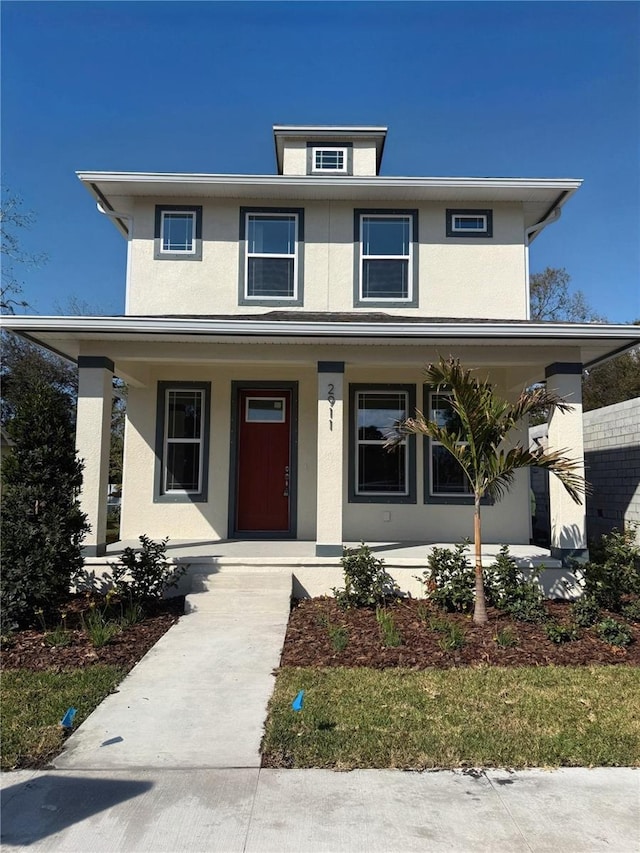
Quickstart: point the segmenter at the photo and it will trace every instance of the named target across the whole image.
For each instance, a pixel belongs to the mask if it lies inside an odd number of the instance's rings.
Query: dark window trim
[[[242,380],[232,380],[231,387],[230,450],[228,520],[228,537],[247,539],[295,539],[297,535],[298,473],[298,381],[285,380],[281,382],[269,380],[248,381]],[[253,533],[245,531],[237,532],[236,521],[236,506],[238,491],[238,435],[239,431],[238,416],[238,400],[240,391],[252,389],[267,390],[286,390],[291,392],[290,454],[290,479],[289,483],[290,497],[290,524],[289,531],[285,533],[279,532],[260,531]]]
[[[154,260],[202,261],[202,211],[203,209],[201,205],[176,205],[164,204],[166,205],[155,205],[154,244]],[[162,235],[161,233],[162,221],[162,213],[173,212],[191,212],[195,214],[195,251],[189,254],[185,253],[161,252]]]
[[[304,208],[284,207],[240,206],[239,238],[239,278],[238,305],[253,305],[266,307],[281,306],[302,306],[304,299]],[[251,213],[262,214],[278,214],[297,215],[297,268],[296,272],[297,286],[297,296],[293,298],[285,298],[281,297],[269,299],[263,297],[255,298],[245,296],[245,266],[247,246],[246,233],[246,216]]]
[[[493,209],[468,209],[446,209],[446,234],[447,238],[459,238],[463,239],[472,238],[482,238],[487,239],[493,237]],[[472,231],[466,232],[453,230],[452,221],[455,215],[470,216],[486,216],[487,226],[485,230],[479,231]]]
[[[418,264],[419,242],[418,219],[418,209],[355,208],[354,216],[354,307],[370,307],[389,308],[418,307],[419,301],[419,285]],[[411,272],[412,294],[411,299],[386,300],[362,299],[360,295],[360,278],[361,244],[360,236],[361,224],[361,218],[366,215],[383,216],[410,216],[412,220],[412,267]]]
[[[404,504],[417,504],[416,469],[416,444],[415,435],[407,436],[407,461],[408,495],[389,494],[385,495],[360,495],[356,493],[356,456],[357,452],[356,433],[356,396],[358,392],[406,392],[408,396],[408,416],[415,412],[416,402],[416,386],[412,384],[390,383],[349,383],[349,440],[348,503]]]
[[[306,165],[307,175],[320,176],[335,176],[340,175],[353,176],[353,142],[321,140],[315,141],[307,142],[307,156]],[[313,156],[313,148],[336,148],[345,149],[346,153],[346,170],[342,171],[334,170],[319,171],[314,169]]]
[[[435,495],[430,493],[432,458],[432,440],[426,435],[423,440],[423,458],[424,504],[463,506],[474,506],[474,495]],[[430,417],[430,397],[431,393],[446,394],[446,390],[426,385],[423,390],[423,411],[426,417]],[[481,500],[481,506],[493,505],[493,501],[486,497]]]
[[[211,382],[165,381],[159,381],[157,391],[154,481],[153,503],[203,503],[208,502],[208,479],[210,444],[211,414]],[[196,390],[204,392],[203,406],[204,414],[203,424],[202,459],[202,480],[200,492],[195,493],[164,493],[163,489],[164,455],[164,434],[165,430],[166,392],[173,389],[182,390]]]

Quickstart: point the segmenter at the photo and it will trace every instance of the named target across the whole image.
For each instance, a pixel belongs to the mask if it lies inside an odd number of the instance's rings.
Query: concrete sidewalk
[[[153,770],[94,772],[83,771],[19,772],[3,775],[2,851],[16,851],[28,847],[30,851],[153,853],[255,853],[269,851],[280,853],[409,853],[415,851],[467,853],[545,851],[556,853],[638,853],[640,834],[640,773],[632,769],[568,769],[509,773],[505,771],[420,773],[389,771],[251,770]]]

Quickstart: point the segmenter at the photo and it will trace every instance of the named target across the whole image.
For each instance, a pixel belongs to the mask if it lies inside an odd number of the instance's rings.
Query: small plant
[[[125,605],[121,605],[121,615],[119,621],[123,628],[128,628],[144,620],[144,611],[142,606],[138,603],[133,601],[128,601]]]
[[[627,620],[635,622],[640,622],[640,597],[623,605],[621,610],[622,614]]]
[[[399,647],[402,643],[402,639],[394,619],[393,614],[384,608],[378,607],[376,610],[376,619],[380,629],[383,645],[387,647]]]
[[[439,641],[438,644],[443,651],[453,651],[461,649],[466,643],[464,632],[457,624],[451,622],[447,624],[442,637]]]
[[[602,536],[600,543],[592,547],[592,561],[581,566],[584,576],[586,594],[594,598],[602,608],[620,612],[624,596],[640,593],[640,549],[636,542],[636,533],[637,525],[630,525],[623,532],[615,529],[610,533]]]
[[[428,558],[428,567],[424,574],[424,582],[427,588],[427,597],[440,607],[450,612],[468,612],[472,610],[474,603],[474,587],[475,579],[474,570],[467,558],[468,541],[455,545],[454,550],[443,548],[434,547]]]
[[[347,647],[349,639],[348,632],[345,627],[330,622],[327,626],[329,636],[332,647],[336,652],[342,652]]]
[[[70,645],[72,637],[69,631],[66,627],[66,623],[63,616],[63,621],[51,631],[45,633],[44,640],[46,644],[52,647],[65,647]]]
[[[502,545],[495,561],[485,572],[485,592],[489,603],[501,610],[519,597],[520,588],[523,582],[520,576],[516,560],[510,553],[508,545]]]
[[[358,549],[345,549],[341,562],[343,568],[345,585],[344,589],[333,588],[333,593],[339,606],[343,608],[358,607],[374,607],[382,605],[389,599],[398,595],[399,589],[392,577],[384,569],[383,560],[374,556],[369,547],[362,542]]]
[[[442,633],[447,631],[449,627],[450,623],[449,619],[439,616],[431,616],[429,619],[429,628],[433,631],[438,633]]]
[[[629,645],[632,641],[633,637],[631,629],[626,625],[612,618],[606,618],[597,625],[597,632],[599,637],[611,645],[622,647]]]
[[[573,620],[576,625],[583,628],[594,626],[600,617],[600,608],[594,597],[590,595],[585,595],[573,603],[571,607],[571,611]]]
[[[545,626],[545,632],[549,640],[557,644],[573,641],[579,638],[579,633],[576,628],[572,626],[562,625],[558,623],[552,622]]]
[[[519,639],[516,633],[510,627],[506,626],[498,629],[494,638],[497,645],[502,648],[512,648],[518,646],[519,642]]]
[[[184,565],[172,565],[166,558],[166,549],[168,537],[157,543],[144,534],[139,537],[141,547],[138,551],[130,547],[125,548],[118,564],[111,564],[111,580],[117,594],[123,598],[142,603],[161,600],[167,590],[176,586],[188,567]]]
[[[535,582],[531,581],[522,581],[518,586],[517,592],[514,596],[504,607],[504,612],[508,614],[517,621],[533,623],[537,623],[544,622],[548,616],[544,605],[542,593]]]
[[[83,615],[82,619],[83,627],[87,634],[94,648],[100,648],[108,644],[121,630],[120,624],[106,618],[105,613],[96,607],[92,607],[87,615]]]

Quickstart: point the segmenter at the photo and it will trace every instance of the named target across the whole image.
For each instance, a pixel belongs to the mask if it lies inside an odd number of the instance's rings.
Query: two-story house
[[[387,128],[275,126],[276,175],[81,172],[78,176],[103,213],[127,242],[126,313],[120,317],[11,317],[6,325],[77,361],[79,367],[78,450],[85,463],[83,505],[91,523],[89,553],[104,553],[110,412],[113,373],[128,382],[121,529],[122,539],[135,539],[139,534],[205,543],[227,540],[310,539],[318,556],[336,557],[345,542],[457,542],[472,534],[473,502],[460,472],[442,446],[412,437],[391,454],[384,447],[385,434],[394,421],[420,410],[446,415],[448,397],[422,385],[425,364],[451,354],[489,378],[505,396],[517,395],[526,385],[543,380],[573,403],[573,412],[551,418],[548,444],[582,460],[581,375],[583,368],[639,343],[637,327],[533,323],[529,320],[528,245],[555,219],[582,182],[570,179],[389,177],[380,174]],[[482,512],[485,541],[527,544],[530,538],[529,480],[521,471],[508,498]],[[559,557],[585,551],[584,508],[574,505],[559,484],[551,483],[552,552]]]

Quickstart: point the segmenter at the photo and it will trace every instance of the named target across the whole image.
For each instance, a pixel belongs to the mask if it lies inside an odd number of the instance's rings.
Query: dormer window
[[[202,260],[202,241],[201,236],[202,224],[202,206],[185,206],[181,205],[167,206],[158,205],[155,212],[154,257],[157,260]]]
[[[341,173],[347,172],[347,153],[345,147],[312,147],[312,172]]]
[[[492,237],[493,233],[492,226],[492,210],[488,209],[447,209],[446,214],[446,237]]]

